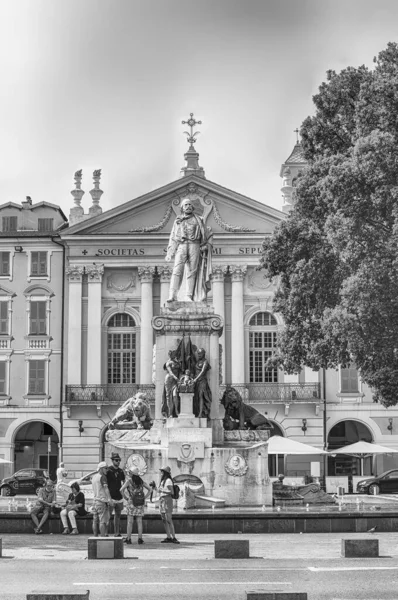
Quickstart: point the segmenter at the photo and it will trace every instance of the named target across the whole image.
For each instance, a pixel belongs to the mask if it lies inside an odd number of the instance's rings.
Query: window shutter
[[[38,360],[33,360],[29,362],[29,394],[44,394],[45,390],[45,366],[44,361]]]
[[[6,392],[6,362],[1,360],[0,365],[0,394],[5,394]]]
[[[6,232],[17,231],[17,217],[15,216],[9,216],[7,217],[3,217],[2,220],[2,228],[3,232]]]
[[[31,276],[36,276],[47,275],[47,252],[31,252]]]
[[[46,335],[46,301],[31,301],[30,322],[30,335]]]
[[[6,301],[0,301],[0,334],[5,335],[9,334],[8,333],[8,302]]]
[[[8,252],[1,252],[0,255],[0,275],[2,276],[6,276],[10,274],[10,253]]]

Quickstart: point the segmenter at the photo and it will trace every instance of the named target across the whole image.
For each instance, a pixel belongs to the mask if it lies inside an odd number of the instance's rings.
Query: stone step
[[[51,591],[33,591],[27,594],[26,600],[89,600],[90,590],[82,591],[78,591],[72,590],[70,591]]]
[[[341,553],[342,557],[352,558],[359,557],[379,557],[379,539],[341,539]]]
[[[90,537],[88,540],[88,559],[120,559],[124,558],[124,554],[123,537]]]
[[[274,592],[264,591],[258,590],[260,591],[250,591],[246,592],[246,600],[307,600],[307,593],[293,592]]]

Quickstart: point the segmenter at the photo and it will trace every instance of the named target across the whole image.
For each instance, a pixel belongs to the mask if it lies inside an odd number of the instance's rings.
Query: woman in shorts
[[[126,501],[127,523],[127,533],[124,541],[127,545],[132,544],[131,538],[134,520],[136,517],[138,534],[138,544],[143,544],[144,542],[142,538],[143,528],[143,523],[142,519],[144,515],[145,501],[150,492],[150,488],[142,479],[139,474],[139,470],[135,467],[128,472],[128,476],[120,491]]]
[[[161,477],[157,489],[159,496],[159,509],[167,537],[160,543],[172,543],[177,544],[181,543],[176,539],[172,517],[173,507],[173,500],[172,496],[173,492],[173,481],[171,477],[171,470],[169,466],[165,466],[160,469]]]

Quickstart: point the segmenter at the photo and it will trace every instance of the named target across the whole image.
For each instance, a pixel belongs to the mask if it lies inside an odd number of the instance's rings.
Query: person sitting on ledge
[[[42,527],[48,519],[51,513],[51,509],[56,505],[56,498],[54,486],[54,482],[49,479],[45,482],[45,486],[39,489],[37,500],[30,513],[32,520],[35,526],[34,530],[36,534],[43,534]],[[41,514],[41,519],[39,523],[38,518]]]
[[[75,482],[70,485],[72,491],[68,498],[66,505],[61,511],[60,516],[64,529],[63,534],[69,534],[68,518],[72,527],[71,535],[75,535],[79,534],[76,523],[76,516],[85,516],[87,513],[85,509],[85,495],[80,490],[79,483]]]

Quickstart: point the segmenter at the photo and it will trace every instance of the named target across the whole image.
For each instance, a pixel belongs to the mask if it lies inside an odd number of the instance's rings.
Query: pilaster
[[[82,342],[81,338],[82,324],[82,279],[84,272],[84,267],[79,265],[71,265],[67,266],[65,271],[68,279],[69,290],[68,313],[68,369],[67,384],[81,384],[81,352]]]
[[[87,274],[88,286],[88,314],[87,337],[87,384],[101,384],[101,378],[101,304],[102,278],[104,271],[104,264],[92,264],[85,266],[85,273]]]
[[[172,272],[172,268],[169,266],[162,266],[156,268],[160,277],[160,307],[164,306],[168,298],[169,294],[169,289]]]
[[[244,324],[243,280],[247,271],[247,265],[230,265],[229,270],[231,275],[232,287],[232,301],[231,306],[232,310],[231,327],[231,365],[232,379],[231,383],[244,383],[245,379]]]
[[[153,313],[153,279],[155,272],[155,267],[151,266],[147,266],[138,268],[138,272],[141,283],[141,325],[140,348],[140,384],[148,384],[152,383],[153,343],[152,321]]]
[[[225,323],[225,303],[224,280],[228,270],[228,265],[213,264],[212,275],[213,303],[216,314],[220,315]],[[226,366],[225,353],[225,335],[224,329],[219,339],[219,343],[222,349],[221,360],[221,368],[222,382],[225,382],[225,370]]]

